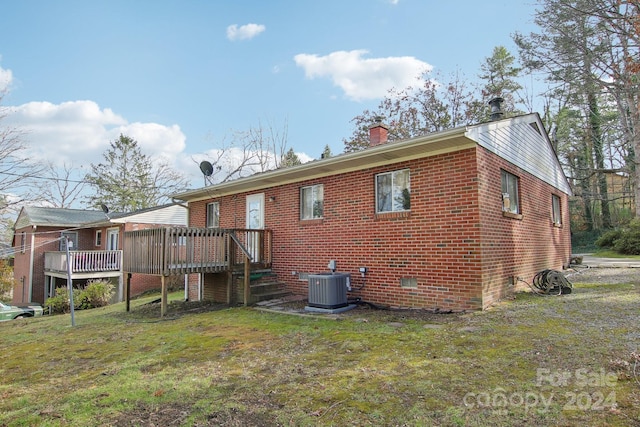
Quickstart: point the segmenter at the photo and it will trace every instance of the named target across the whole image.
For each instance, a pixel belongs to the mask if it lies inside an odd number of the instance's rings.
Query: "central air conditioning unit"
[[[328,309],[334,309],[344,307],[348,305],[347,296],[347,291],[350,286],[350,274],[344,273],[321,273],[317,274],[310,274],[308,277],[308,306],[312,307]]]

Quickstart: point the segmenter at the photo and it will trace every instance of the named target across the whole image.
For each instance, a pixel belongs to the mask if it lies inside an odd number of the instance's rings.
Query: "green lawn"
[[[160,320],[158,306],[143,306],[151,297],[132,302],[132,312],[125,313],[123,304],[76,313],[76,327],[71,328],[69,314],[0,323],[0,426],[43,426],[220,425],[243,426],[293,425],[540,426],[627,426],[640,424],[640,402],[639,329],[640,294],[638,285],[574,285],[574,293],[559,297],[541,297],[527,293],[488,311],[465,314],[379,311],[360,307],[336,318],[307,317],[260,311],[252,308],[214,309],[196,304],[171,303],[168,317]]]
[[[591,254],[596,257],[607,258],[620,258],[633,259],[640,260],[640,255],[629,255],[621,254],[612,250],[610,250],[600,249]]]

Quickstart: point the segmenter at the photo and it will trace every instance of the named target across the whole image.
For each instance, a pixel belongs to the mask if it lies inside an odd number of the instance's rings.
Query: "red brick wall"
[[[298,280],[298,273],[326,272],[329,260],[336,259],[338,271],[351,273],[353,288],[365,287],[352,294],[372,303],[411,307],[471,309],[481,308],[480,236],[475,173],[475,150],[440,156],[274,188],[265,191],[265,227],[273,230],[273,269],[293,292],[307,294],[307,282]],[[375,214],[375,174],[405,168],[411,168],[411,213]],[[299,221],[300,186],[324,183],[324,216],[323,220]],[[222,198],[220,205],[221,227],[244,227],[246,194]],[[206,201],[191,204],[191,225],[204,226]],[[400,278],[416,278],[418,283],[417,289],[400,287]],[[358,267],[367,267],[366,283],[358,272]],[[269,196],[275,196],[275,201],[269,202]],[[451,267],[453,261],[461,268]]]
[[[15,255],[14,264],[14,273],[15,285],[13,291],[13,295],[12,304],[20,304],[28,302],[28,287],[30,275],[29,269],[31,252],[30,254],[31,236],[32,227],[26,227],[15,231],[14,248]],[[22,237],[22,232],[26,232],[25,239],[25,252],[21,253]]]
[[[60,229],[49,227],[37,227],[34,235],[32,227],[26,227],[16,231],[14,276],[17,282],[17,286],[14,290],[13,303],[18,304],[30,302],[35,302],[44,303],[45,280],[44,275],[44,252],[60,251]],[[31,250],[32,236],[33,238],[33,267],[32,290],[31,301],[29,301],[28,289],[29,285]],[[21,252],[21,239],[20,235],[22,231],[26,231],[26,249],[24,253]],[[24,282],[20,278],[25,277]]]
[[[520,290],[528,287],[525,283],[516,281],[516,286],[511,285],[514,278],[521,277],[530,284],[535,273],[549,268],[559,270],[568,265],[571,254],[571,246],[568,205],[568,196],[482,148],[478,148],[478,155],[482,227],[482,243],[483,298],[485,307],[493,303],[516,290]],[[501,210],[501,168],[519,178],[519,194],[522,218],[518,219],[504,216]],[[561,198],[562,227],[554,226],[552,216],[552,193]]]
[[[398,164],[272,188],[265,190],[265,227],[273,230],[273,269],[292,291],[306,295],[308,282],[298,280],[298,273],[326,272],[329,260],[337,260],[337,272],[351,273],[353,287],[362,289],[351,294],[373,303],[395,306],[464,310],[484,308],[511,292],[508,282],[513,275],[521,275],[530,280],[532,274],[546,268],[560,268],[570,257],[569,221],[566,196],[481,148],[466,150]],[[375,174],[410,168],[411,180],[411,211],[406,213],[375,214]],[[501,166],[520,177],[523,220],[502,217],[500,175]],[[300,187],[320,183],[324,184],[324,216],[322,220],[303,221],[299,219]],[[245,194],[220,198],[221,228],[242,228],[245,224]],[[565,226],[561,228],[554,227],[551,221],[551,193],[561,196]],[[205,226],[206,205],[208,201],[190,203],[190,226]],[[400,287],[400,278],[417,279],[417,288]],[[358,271],[358,267],[367,267],[368,271],[364,280]]]

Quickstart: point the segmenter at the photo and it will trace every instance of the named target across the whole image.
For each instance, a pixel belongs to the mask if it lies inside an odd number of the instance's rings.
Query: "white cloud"
[[[72,179],[81,179],[84,174],[90,171],[90,165],[103,162],[103,153],[109,148],[109,144],[123,134],[136,140],[143,153],[154,159],[165,161],[190,179],[192,187],[202,187],[203,177],[198,167],[200,161],[205,160],[213,161],[220,157],[220,149],[211,149],[204,153],[190,154],[186,152],[186,137],[177,124],[168,126],[156,123],[128,122],[125,118],[108,108],[102,108],[93,101],[83,100],[55,104],[48,102],[34,102],[7,108],[6,123],[22,132],[21,139],[27,148],[29,156],[36,162],[49,162],[61,168],[65,163],[76,171]],[[227,170],[233,169],[243,157],[243,150],[236,148],[227,149],[220,163]],[[302,162],[312,159],[304,153],[297,153]],[[257,171],[245,170],[244,175]]]
[[[266,30],[266,27],[263,25],[250,23],[240,26],[234,24],[227,27],[226,35],[228,39],[232,41],[241,40],[246,40],[251,39],[255,37]]]
[[[363,50],[354,50],[350,51],[336,51],[324,56],[320,56],[313,54],[299,54],[294,57],[295,64],[304,69],[306,78],[310,79],[327,77],[331,79],[334,85],[342,89],[347,98],[357,101],[384,97],[390,88],[396,88],[400,89],[415,84],[415,79],[424,72],[429,71],[433,68],[430,64],[409,56],[378,58],[362,58],[369,51]]]
[[[11,84],[13,80],[13,75],[11,70],[5,69],[1,67],[0,68],[0,93],[8,89]]]
[[[116,140],[121,133],[136,140],[144,153],[152,157],[174,158],[185,149],[185,136],[177,125],[167,126],[155,123],[128,123],[126,119],[107,108],[101,109],[98,104],[92,101],[83,100],[54,104],[47,102],[33,102],[10,108],[7,120],[23,133],[22,138],[30,154],[35,160],[52,162],[56,165],[72,164],[76,167],[89,167],[90,163],[101,162],[103,153],[109,146],[110,141]]]

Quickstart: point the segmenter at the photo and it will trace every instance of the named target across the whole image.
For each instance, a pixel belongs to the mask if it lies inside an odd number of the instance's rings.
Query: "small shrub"
[[[51,314],[58,313],[70,313],[69,297],[69,293],[67,287],[56,288],[55,296],[48,298],[45,303],[45,306],[50,308]],[[74,304],[74,308],[79,308],[79,297],[80,291],[76,289],[73,290]]]
[[[630,222],[628,227],[624,229],[622,234],[615,242],[613,246],[614,250],[622,254],[631,255],[640,255],[640,220],[635,219]]]
[[[613,229],[615,230],[610,230],[601,235],[595,242],[595,245],[601,248],[605,248],[609,249],[613,248],[616,242],[623,234],[623,229]]]
[[[10,263],[6,260],[0,260],[0,301],[11,301],[12,294],[15,283],[13,272],[13,268]]]
[[[79,295],[79,309],[87,309],[107,306],[114,293],[114,286],[110,282],[103,280],[88,281],[85,289],[82,290]]]
[[[640,255],[640,220],[634,219],[625,227],[609,231],[605,233],[596,241],[596,245],[601,248],[613,249],[615,251],[621,254],[632,255]]]

